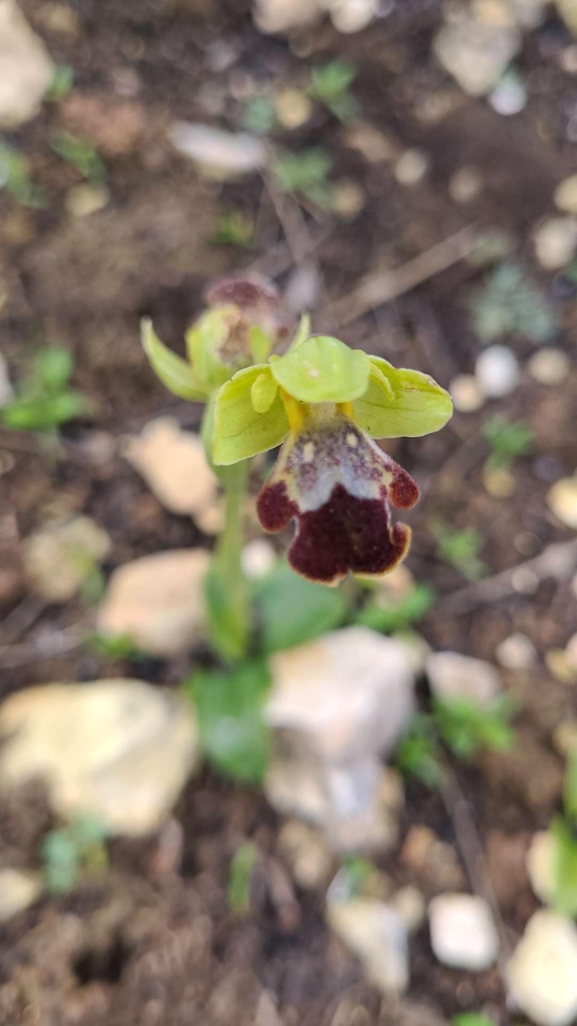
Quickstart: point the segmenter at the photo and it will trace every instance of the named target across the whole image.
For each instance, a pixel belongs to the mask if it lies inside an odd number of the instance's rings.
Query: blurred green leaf
[[[486,566],[479,557],[479,553],[484,543],[482,535],[475,528],[467,528],[463,530],[458,530],[438,517],[430,526],[431,531],[436,541],[439,556],[468,578],[475,581],[486,574]]]
[[[354,615],[354,622],[371,628],[382,633],[394,633],[407,630],[411,626],[420,621],[433,605],[435,598],[434,588],[422,583],[415,583],[407,596],[395,602],[372,598]]]
[[[83,177],[91,182],[101,183],[106,180],[107,170],[105,165],[94,146],[90,143],[68,132],[58,131],[51,136],[50,145],[54,152],[67,162],[76,168]]]
[[[491,471],[508,468],[514,458],[527,454],[531,449],[534,442],[534,433],[531,427],[523,421],[511,421],[500,414],[496,414],[485,422],[482,428],[482,434],[490,445],[491,453],[486,463],[487,469]]]
[[[418,714],[413,717],[409,730],[398,746],[395,755],[395,764],[403,775],[416,778],[431,788],[438,788],[442,782],[444,773],[441,758],[441,752],[434,724],[430,717],[422,714]]]
[[[302,194],[323,209],[330,209],[330,198],[327,177],[333,163],[332,159],[326,151],[320,148],[313,148],[297,153],[286,152],[278,154],[272,165],[272,171],[278,187],[282,192]]]
[[[347,603],[342,589],[329,589],[322,585],[315,584],[294,573],[286,561],[281,560],[267,577],[256,583],[255,596],[261,629],[261,641],[263,652],[269,653],[290,648],[311,640],[342,624],[347,614]]]
[[[33,366],[33,373],[40,386],[50,392],[58,392],[62,390],[68,385],[73,369],[73,360],[70,351],[62,347],[53,346],[46,348],[37,354]]]
[[[564,807],[566,816],[573,824],[577,825],[577,749],[570,754],[565,772],[563,796]]]
[[[451,1019],[451,1026],[496,1026],[495,1021],[487,1016],[480,1013],[472,1012],[458,1014]]]
[[[258,848],[251,842],[245,842],[238,847],[231,862],[227,892],[228,900],[231,910],[238,915],[245,915],[249,913],[251,902],[251,885],[254,868],[258,858]]]
[[[515,710],[515,704],[508,695],[502,695],[489,705],[482,705],[470,699],[460,698],[442,700],[438,698],[433,698],[433,719],[440,736],[448,747],[457,758],[470,759],[483,748],[504,751],[511,749],[514,739],[514,734],[510,724],[510,720]]]
[[[73,819],[67,826],[49,832],[43,840],[41,851],[47,888],[53,894],[65,894],[70,892],[76,884],[81,870],[102,871],[107,867],[108,859],[105,843],[108,836],[107,827],[99,818],[90,814],[81,814]]]
[[[554,906],[559,913],[571,916],[577,916],[577,838],[568,824],[560,817],[556,817],[550,825],[549,829],[555,841],[554,880],[555,885]]]
[[[349,88],[356,76],[356,69],[345,60],[337,59],[321,67],[314,68],[311,74],[311,83],[308,94],[324,103],[337,118],[343,122],[350,120],[358,114],[358,105]]]
[[[257,95],[249,100],[245,107],[242,120],[243,127],[254,134],[263,135],[267,135],[275,128],[277,121],[274,105],[271,99],[264,95]]]
[[[27,161],[15,148],[0,140],[0,189],[5,188],[21,205],[37,208],[45,206],[46,202],[44,194],[41,188],[33,183],[30,176]]]
[[[74,80],[74,72],[71,66],[63,64],[58,64],[54,69],[53,77],[46,98],[49,101],[57,103],[62,101],[69,93],[72,87]]]
[[[482,342],[489,344],[514,334],[523,336],[536,343],[548,342],[557,331],[556,317],[552,308],[537,288],[526,275],[522,267],[514,262],[506,261],[488,278],[484,287],[476,292],[472,300],[474,327]]]
[[[96,633],[89,640],[87,644],[92,651],[98,656],[115,661],[136,660],[141,660],[147,658],[146,654],[139,650],[133,640],[129,635],[125,634],[117,636],[108,636]]]
[[[254,233],[254,223],[251,217],[240,210],[222,211],[218,218],[214,231],[210,239],[211,243],[215,245],[228,245],[249,248],[252,244]]]
[[[185,689],[195,703],[198,712],[201,746],[212,764],[225,775],[238,780],[256,783],[262,781],[266,768],[268,756],[268,733],[262,713],[263,703],[270,684],[270,675],[264,660],[252,660],[227,671],[199,670],[185,685]]]

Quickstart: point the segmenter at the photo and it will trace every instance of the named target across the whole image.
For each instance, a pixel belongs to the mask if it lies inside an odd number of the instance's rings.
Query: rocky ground
[[[575,848],[545,830],[562,809],[565,766],[575,746],[577,543],[575,336],[577,329],[577,36],[571,0],[482,0],[470,5],[432,0],[333,4],[328,19],[308,24],[314,4],[259,3],[256,27],[248,4],[224,0],[57,2],[0,0],[0,608],[0,730],[7,739],[0,753],[0,1023],[6,1026],[149,1026],[436,1026],[469,1011],[500,1024],[569,1025],[577,1016]],[[426,584],[435,598],[400,624],[414,629],[410,645],[355,625],[293,653],[276,653],[266,715],[277,744],[265,790],[227,782],[200,763],[196,720],[178,688],[194,669],[211,663],[202,635],[201,583],[223,508],[196,434],[202,409],[174,399],[155,381],[139,345],[139,320],[150,315],[161,338],[178,351],[208,281],[234,269],[268,274],[281,286],[291,316],[312,309],[313,326],[400,364],[427,370],[454,395],[456,417],[441,434],[386,446],[419,482],[423,499],[409,517],[414,534],[411,556],[378,600],[396,610]],[[488,710],[505,695],[515,699],[514,738],[502,751],[443,752],[444,780],[431,786],[390,764],[400,737],[435,698],[466,697]],[[56,438],[8,420],[38,352],[58,344],[74,354],[72,388],[84,401]],[[255,579],[271,565],[250,505],[246,567]],[[562,905],[552,866],[561,848],[569,860]],[[84,869],[69,888],[71,844]],[[573,815],[566,793],[564,827]]]

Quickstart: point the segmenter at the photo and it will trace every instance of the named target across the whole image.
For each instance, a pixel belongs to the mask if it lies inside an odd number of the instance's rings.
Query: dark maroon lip
[[[257,501],[257,511],[261,524],[266,530],[276,532],[287,526],[291,519],[297,518],[298,523],[296,536],[289,550],[289,561],[294,570],[311,580],[328,584],[337,582],[348,574],[379,575],[389,572],[402,561],[410,545],[410,529],[403,523],[393,524],[386,490],[382,488],[380,498],[359,498],[350,494],[342,484],[335,485],[328,500],[317,510],[300,513],[296,504],[288,497],[285,484],[281,481],[264,487]],[[411,492],[411,505],[417,500]]]

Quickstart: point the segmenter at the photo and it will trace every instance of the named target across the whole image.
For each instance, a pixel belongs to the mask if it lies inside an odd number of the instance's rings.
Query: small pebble
[[[28,873],[16,868],[6,867],[0,869],[0,922],[5,922],[32,905],[41,895],[43,888],[43,881],[40,874]]]
[[[427,661],[426,669],[432,692],[437,698],[447,701],[454,699],[469,699],[481,705],[490,705],[501,692],[501,681],[499,673],[493,665],[485,661],[450,651],[431,653]]]
[[[398,912],[383,902],[367,899],[357,899],[346,902],[329,902],[327,906],[327,919],[330,926],[343,942],[362,962],[367,979],[382,992],[386,994],[405,992],[409,982],[408,942],[406,928]]]
[[[66,207],[69,213],[78,218],[87,217],[105,208],[109,204],[110,196],[108,189],[104,186],[84,183],[73,187],[67,192],[65,200]]]
[[[512,393],[516,388],[519,382],[519,364],[513,351],[508,347],[501,345],[493,345],[482,352],[476,361],[475,370],[476,379],[481,393],[488,398],[501,398]]]
[[[416,149],[408,149],[401,157],[398,161],[395,167],[394,172],[396,178],[399,183],[405,186],[412,186],[418,184],[425,176],[428,170],[429,162],[427,155],[423,151]]]
[[[531,887],[536,897],[545,904],[552,904],[555,894],[555,871],[556,843],[554,835],[548,831],[539,831],[533,837],[526,858],[526,865]]]
[[[552,739],[555,750],[564,758],[570,757],[577,748],[577,720],[568,720],[559,724],[552,735]]]
[[[577,75],[577,45],[571,45],[562,50],[558,58],[560,67],[568,74],[573,75]]]
[[[471,971],[483,971],[493,964],[498,954],[498,938],[489,907],[483,899],[474,895],[445,893],[435,898],[430,902],[428,911],[432,946],[435,956],[442,964]]]
[[[288,130],[293,130],[308,122],[312,115],[313,107],[311,100],[304,92],[296,89],[284,89],[274,97],[274,107],[279,123]]]
[[[547,503],[550,509],[562,524],[570,528],[577,530],[577,474],[575,476],[561,479],[555,483],[548,493],[547,498]]]
[[[491,93],[489,97],[490,104],[497,113],[503,116],[510,116],[518,113],[527,105],[527,89],[524,81],[516,72],[512,71],[505,74]]]
[[[506,979],[510,1001],[539,1026],[569,1026],[577,1014],[577,929],[571,920],[549,910],[541,909],[531,917],[506,969]]]
[[[449,181],[449,195],[456,203],[463,204],[471,202],[478,196],[482,188],[483,180],[479,171],[473,167],[465,166],[456,171]]]
[[[565,651],[568,660],[571,665],[577,668],[577,633],[574,633],[567,644]]]
[[[577,668],[568,656],[566,650],[562,649],[550,649],[545,654],[545,662],[547,667],[553,676],[561,683],[569,685],[577,683]]]
[[[535,231],[533,237],[536,257],[541,266],[547,270],[558,270],[566,266],[573,258],[577,245],[577,220],[571,217],[556,217],[545,220]]]
[[[577,214],[577,173],[563,180],[556,188],[554,194],[554,201],[558,209],[570,214]]]
[[[367,27],[379,12],[379,0],[333,0],[329,5],[332,22],[338,31],[345,34],[355,33]]]
[[[398,890],[392,897],[390,902],[391,906],[398,914],[403,922],[408,933],[414,933],[418,931],[425,921],[426,917],[426,903],[423,895],[416,887],[409,885]]]
[[[352,221],[357,217],[364,207],[366,202],[366,197],[364,191],[357,183],[347,180],[343,180],[334,184],[331,190],[331,205],[333,212],[346,221]]]
[[[241,556],[242,568],[246,576],[252,580],[259,580],[266,576],[274,567],[276,560],[276,554],[274,549],[270,542],[263,538],[254,540],[246,544],[243,549]]]
[[[527,365],[529,372],[534,379],[545,385],[554,385],[559,384],[567,378],[571,366],[569,358],[562,350],[554,348],[544,348],[539,350],[532,356]]]
[[[485,398],[480,390],[475,376],[467,374],[463,374],[455,377],[450,384],[449,389],[456,410],[460,412],[467,413],[475,412],[484,404]]]
[[[537,655],[535,647],[530,638],[521,633],[513,633],[503,641],[495,648],[495,655],[500,665],[509,670],[518,670],[527,669],[535,664]]]
[[[495,469],[496,470],[486,469],[483,472],[483,483],[486,491],[492,496],[496,498],[507,498],[514,494],[516,490],[516,482],[515,478],[511,472],[505,468]]]
[[[537,573],[528,567],[520,567],[515,569],[512,575],[511,581],[514,591],[520,594],[525,594],[530,595],[535,594],[539,587],[540,579]]]

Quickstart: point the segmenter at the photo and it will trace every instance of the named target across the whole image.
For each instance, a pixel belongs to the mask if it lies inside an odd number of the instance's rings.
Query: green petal
[[[276,447],[281,443],[289,430],[288,420],[281,400],[278,393],[266,413],[260,413],[254,408],[251,396],[253,385],[262,376],[271,377],[270,368],[265,364],[243,369],[219,389],[216,399],[214,418],[213,449],[214,464],[229,465]]]
[[[274,401],[278,392],[278,386],[271,373],[261,373],[254,381],[251,388],[251,401],[255,411],[260,414],[267,413]]]
[[[172,393],[184,399],[194,401],[206,399],[207,391],[190,364],[166,347],[154,332],[151,320],[143,319],[141,323],[141,339],[143,347],[153,369],[160,380]]]
[[[230,321],[231,307],[215,307],[204,312],[186,333],[185,338],[188,357],[195,370],[196,374],[212,388],[218,387],[232,375],[235,367],[225,364],[220,357],[220,350],[226,342],[230,331]]]
[[[445,425],[453,414],[451,395],[426,374],[410,369],[396,369],[385,360],[377,357],[370,357],[372,368],[368,387],[364,395],[353,403],[355,419],[359,426],[375,438],[416,437],[437,431]],[[383,375],[394,392],[391,399],[386,393],[379,375]]]
[[[276,359],[271,358],[270,366],[275,380],[288,394],[299,401],[311,403],[328,402],[348,402],[358,398],[366,391],[370,367],[369,357],[360,350],[353,350],[337,339],[326,336],[313,336],[292,349],[284,356]]]
[[[261,363],[267,360],[272,347],[270,339],[264,330],[257,325],[252,325],[249,330],[250,348],[253,359],[256,363]]]
[[[311,319],[309,313],[302,313],[297,330],[294,337],[291,342],[289,347],[291,351],[301,346],[309,337],[311,333]]]

